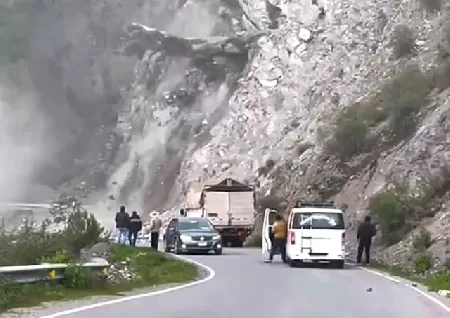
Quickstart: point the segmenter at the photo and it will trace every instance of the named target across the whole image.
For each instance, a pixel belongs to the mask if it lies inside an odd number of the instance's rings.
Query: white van
[[[288,218],[288,234],[286,248],[286,253],[288,261],[291,266],[304,262],[330,263],[338,268],[344,268],[345,260],[345,228],[343,211],[335,207],[333,203],[318,203],[298,202],[291,211]]]

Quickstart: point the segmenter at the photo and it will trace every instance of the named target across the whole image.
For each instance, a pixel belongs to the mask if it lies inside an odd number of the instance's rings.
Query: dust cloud
[[[33,179],[35,174],[51,152],[53,145],[47,141],[50,141],[48,128],[46,120],[41,114],[36,104],[36,98],[33,94],[15,89],[10,85],[6,85],[0,82],[0,202],[15,202],[34,203],[33,200],[41,196],[42,192],[47,192],[47,189],[37,187],[33,187]]]
[[[116,199],[103,198],[95,203],[95,211],[102,211],[101,215],[107,215],[118,210],[118,206],[123,204],[127,206],[128,211],[137,210],[144,218],[154,209],[161,211],[178,203],[181,187],[176,182],[183,161],[195,145],[193,129],[199,125],[209,126],[208,130],[212,128],[212,123],[218,120],[218,110],[228,99],[230,90],[224,82],[216,91],[197,95],[194,105],[190,106],[189,113],[182,116],[173,115],[180,110],[176,107],[167,106],[163,109],[151,110],[151,105],[143,104],[144,110],[138,113],[139,119],[131,118],[131,122],[138,121],[143,125],[138,130],[133,128],[131,123],[128,130],[131,134],[131,141],[129,145],[129,157],[113,174],[109,182],[110,186],[106,195],[111,195]],[[212,36],[217,27],[222,23],[221,19],[202,3],[189,2],[184,8],[180,9],[174,20],[165,30],[174,35],[186,37],[205,38]],[[170,92],[186,81],[185,75],[190,66],[190,60],[180,61],[167,69],[164,75],[155,86],[153,100],[161,98],[165,92]],[[141,116],[152,113],[144,120]],[[105,218],[104,222],[112,223]]]

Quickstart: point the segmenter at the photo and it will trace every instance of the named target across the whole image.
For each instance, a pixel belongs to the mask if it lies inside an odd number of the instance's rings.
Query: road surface
[[[215,276],[207,282],[186,288],[169,292],[102,306],[79,312],[64,314],[57,317],[80,318],[97,318],[101,317],[116,318],[149,316],[159,318],[184,318],[188,317],[205,318],[253,317],[262,318],[337,318],[397,318],[401,317],[416,318],[428,318],[450,317],[449,312],[438,306],[417,292],[401,283],[397,283],[355,267],[349,267],[345,270],[322,268],[289,268],[277,260],[270,264],[264,264],[259,250],[248,249],[226,249],[221,256],[210,255],[188,256],[192,259],[207,265],[215,271]]]

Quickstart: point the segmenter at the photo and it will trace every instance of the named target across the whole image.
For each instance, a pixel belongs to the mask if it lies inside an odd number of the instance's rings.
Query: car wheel
[[[175,239],[174,246],[174,253],[177,255],[181,254],[180,247],[179,249],[178,239]]]
[[[222,253],[222,249],[220,248],[221,249],[217,249],[213,252],[215,252],[215,255],[221,255]]]

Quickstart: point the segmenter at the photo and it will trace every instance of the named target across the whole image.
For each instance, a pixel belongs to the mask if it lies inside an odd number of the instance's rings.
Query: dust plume
[[[11,86],[0,83],[0,193],[0,202],[17,201],[30,202],[28,195],[36,189],[32,188],[34,175],[47,157],[52,146],[47,141],[46,121],[41,115],[36,105],[36,99],[32,93],[16,90]]]

